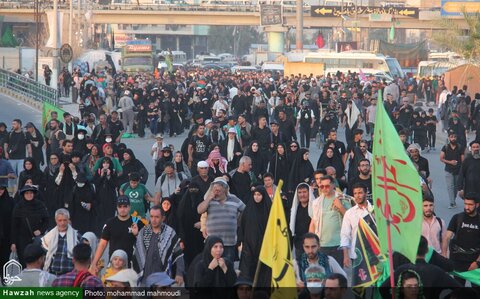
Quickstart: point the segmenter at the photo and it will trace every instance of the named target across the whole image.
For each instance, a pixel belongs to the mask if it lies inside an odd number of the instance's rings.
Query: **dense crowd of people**
[[[359,218],[375,226],[372,202],[372,152],[376,105],[383,105],[398,131],[400,138],[420,175],[423,194],[423,223],[417,263],[411,264],[399,255],[396,259],[395,280],[403,298],[438,298],[437,290],[458,288],[466,282],[452,277],[447,272],[473,270],[480,266],[480,113],[480,94],[470,95],[467,88],[447,90],[441,77],[423,80],[397,78],[389,83],[349,72],[323,76],[303,75],[282,76],[277,73],[232,73],[215,70],[180,71],[164,75],[114,73],[110,71],[82,74],[77,70],[72,75],[74,102],[79,102],[79,116],[52,112],[44,129],[15,118],[9,131],[6,124],[0,122],[0,230],[1,264],[7,262],[12,251],[25,268],[16,286],[80,286],[86,288],[145,286],[155,288],[186,286],[195,298],[248,298],[255,277],[257,286],[270,287],[269,272],[256,268],[270,208],[279,180],[283,181],[281,196],[290,230],[297,284],[301,298],[341,298],[351,277],[348,273],[356,259],[355,242]],[[442,205],[442,199],[434,199],[428,161],[421,153],[436,150],[437,122],[448,135],[448,142],[440,150],[440,161],[445,164],[445,179],[450,207],[455,208],[459,198],[464,201],[464,211],[454,215],[448,223],[434,214],[434,203]],[[155,138],[149,149],[152,161],[142,161],[121,140],[126,137],[148,138]],[[155,164],[154,191],[145,186],[149,178],[146,162]],[[185,138],[179,150],[163,142],[165,133],[174,138]],[[309,149],[317,145],[322,152],[318,161],[310,161]],[[426,111],[414,104],[425,96],[431,108]],[[472,298],[471,293],[455,290],[456,298]],[[339,140],[337,130],[344,126],[346,143]],[[466,131],[476,130],[476,138],[468,143]]]

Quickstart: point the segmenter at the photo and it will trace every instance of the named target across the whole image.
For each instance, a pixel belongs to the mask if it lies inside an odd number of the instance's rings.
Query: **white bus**
[[[357,51],[333,52],[322,51],[307,53],[304,58],[304,62],[309,63],[324,63],[324,73],[335,73],[338,71],[346,73],[347,71],[360,73],[360,69],[365,74],[370,74],[374,75],[381,74],[385,74],[390,77],[404,77],[403,71],[396,58],[385,56],[383,55],[365,51]]]
[[[440,76],[442,75],[449,70],[461,64],[452,62],[444,61],[436,61],[430,60],[428,61],[421,61],[418,66],[417,75],[420,78],[431,77],[436,76]]]

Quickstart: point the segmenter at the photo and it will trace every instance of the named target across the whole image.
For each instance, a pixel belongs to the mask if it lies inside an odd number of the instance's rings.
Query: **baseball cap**
[[[127,196],[123,195],[122,195],[117,198],[117,206],[122,205],[128,205],[129,207],[130,203],[130,199]]]
[[[230,128],[228,131],[228,133],[232,133],[236,134],[237,133],[235,129],[234,128]]]

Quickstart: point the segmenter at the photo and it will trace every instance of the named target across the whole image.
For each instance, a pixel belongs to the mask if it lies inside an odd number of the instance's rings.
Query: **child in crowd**
[[[113,252],[108,266],[105,271],[104,275],[102,277],[102,281],[104,284],[108,277],[110,277],[114,275],[122,270],[127,268],[128,264],[128,257],[126,252],[120,249],[118,249]]]

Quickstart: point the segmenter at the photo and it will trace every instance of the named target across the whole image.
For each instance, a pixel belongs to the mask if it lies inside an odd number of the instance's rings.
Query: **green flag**
[[[420,179],[417,171],[404,149],[397,132],[384,108],[381,92],[379,90],[374,135],[372,181],[373,196],[378,233],[382,253],[388,254],[388,240],[391,239],[392,249],[402,254],[414,263],[416,259],[417,251],[421,233],[422,211],[422,194],[420,186]],[[390,223],[390,236],[388,236],[388,223]]]
[[[63,115],[65,111],[61,109],[54,105],[45,102],[43,103],[42,120],[42,126],[41,130],[44,134],[45,133],[44,131],[47,123],[51,118],[51,112],[56,111],[58,114],[58,121],[62,122],[64,120]]]
[[[454,275],[471,282],[471,283],[476,285],[480,285],[480,269],[476,269],[474,270],[462,272],[452,272]]]
[[[395,36],[395,29],[393,23],[392,25],[389,32],[389,41],[393,41]]]

